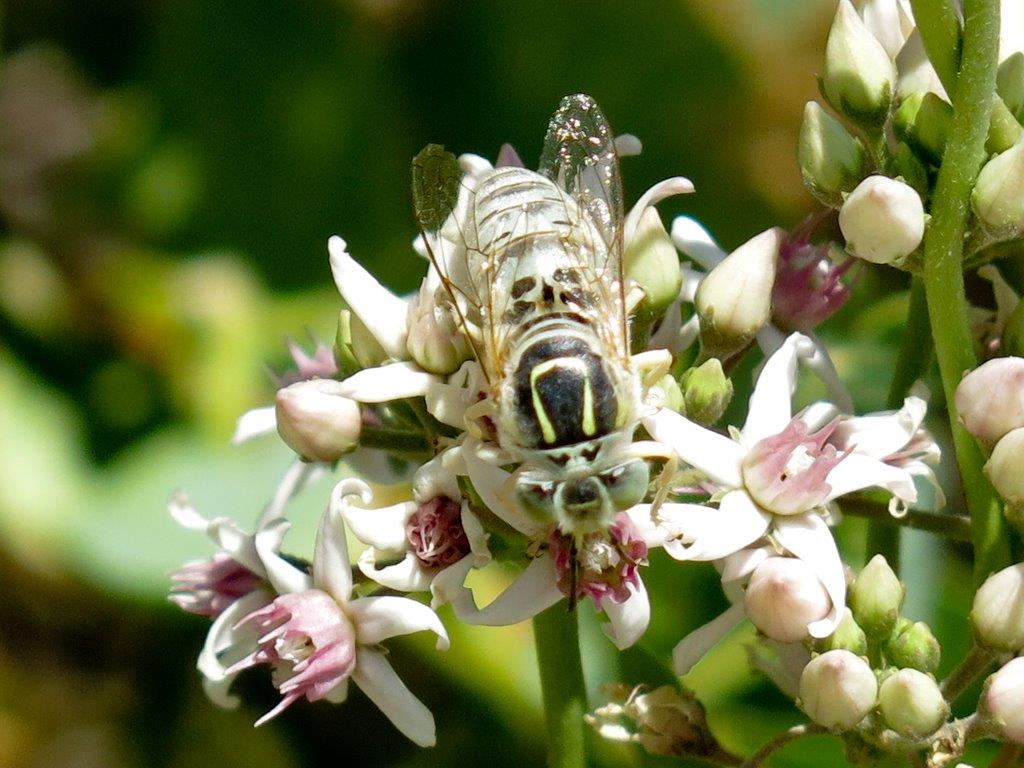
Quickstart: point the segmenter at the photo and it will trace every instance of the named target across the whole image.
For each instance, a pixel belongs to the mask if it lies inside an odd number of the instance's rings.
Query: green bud
[[[832,106],[858,123],[868,126],[879,126],[884,122],[891,104],[896,76],[895,65],[884,48],[866,26],[849,0],[841,0],[828,37],[822,81],[823,92]]]
[[[901,617],[886,647],[886,654],[890,661],[900,667],[915,669],[925,673],[934,674],[938,668],[941,657],[940,645],[928,625],[923,622],[914,623]]]
[[[828,637],[818,641],[815,645],[815,649],[824,652],[830,650],[847,650],[859,656],[866,656],[868,652],[868,645],[866,636],[863,630],[856,622],[849,608],[845,608],[843,616],[835,631]]]
[[[816,102],[811,101],[806,104],[800,131],[798,147],[798,159],[804,184],[821,202],[832,207],[838,207],[842,201],[842,193],[851,191],[863,177],[866,169],[864,149],[860,141],[849,133],[841,123],[829,114]]]
[[[882,717],[891,729],[904,736],[919,738],[935,732],[946,720],[951,711],[934,679],[929,675],[914,669],[901,669],[884,680],[879,689],[878,701]]]
[[[338,362],[340,372],[343,378],[358,372],[361,368],[352,351],[351,338],[351,311],[342,309],[339,314],[333,350],[335,358]]]
[[[906,142],[899,141],[893,151],[893,161],[900,177],[909,186],[920,196],[926,195],[929,190],[929,181],[926,167]]]
[[[1024,117],[1024,52],[1018,51],[1005,59],[999,66],[997,77],[997,92],[1010,112],[1019,118]]]
[[[907,142],[920,157],[937,166],[941,161],[952,119],[952,106],[935,93],[930,92],[914,93],[903,100],[894,118],[894,129],[898,137]]]
[[[720,361],[716,358],[711,358],[698,367],[691,368],[682,375],[680,383],[685,415],[691,420],[702,425],[709,426],[718,421],[730,403],[733,393],[733,386],[731,381],[725,374]]]
[[[972,206],[978,219],[989,234],[1000,240],[1012,239],[1024,233],[1024,140],[1020,140],[1013,147],[989,160],[982,169],[972,194]]]
[[[769,321],[778,254],[786,232],[780,228],[773,228],[758,235],[739,247],[716,266],[705,276],[697,290],[694,302],[700,321],[700,335],[703,354],[708,357],[726,358],[743,348]]]
[[[993,103],[985,148],[988,153],[1000,153],[1008,150],[1024,135],[1024,131],[1017,119],[1010,111],[998,96],[993,95]]]
[[[682,276],[678,253],[655,208],[649,205],[643,212],[623,256],[625,275],[643,289],[645,296],[639,311],[659,317],[678,296],[682,281]]]
[[[368,368],[377,366],[389,359],[388,354],[357,314],[351,312],[349,321],[350,337],[350,342],[353,355],[361,368]]]
[[[669,374],[667,374],[654,385],[663,392],[664,396],[663,406],[686,416],[684,397],[678,382]]]
[[[857,577],[850,589],[849,602],[854,617],[868,636],[878,639],[888,638],[895,627],[905,595],[905,588],[882,555],[875,555]]]

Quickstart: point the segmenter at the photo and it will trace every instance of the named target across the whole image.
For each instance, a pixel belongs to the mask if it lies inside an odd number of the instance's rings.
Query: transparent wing
[[[620,170],[613,134],[603,113],[592,98],[585,94],[575,94],[564,98],[550,121],[544,144],[539,171],[577,200],[582,211],[587,214],[607,246],[600,250],[603,260],[593,265],[595,278],[592,290],[605,295],[613,315],[609,322],[618,325],[622,340],[626,343],[625,291],[622,260],[623,242],[623,197]]]
[[[495,367],[489,363],[483,351],[485,347],[493,347],[481,338],[490,295],[486,278],[487,270],[482,268],[480,253],[474,238],[468,238],[462,228],[466,218],[465,211],[471,206],[473,190],[456,157],[440,145],[430,144],[414,157],[412,164],[412,186],[415,214],[428,256],[444,290],[434,296],[439,302],[446,303],[473,345],[475,355],[489,381],[494,381]]]

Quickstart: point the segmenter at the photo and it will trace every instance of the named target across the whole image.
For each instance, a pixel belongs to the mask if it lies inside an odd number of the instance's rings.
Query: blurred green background
[[[402,677],[436,714],[440,746],[424,753],[411,745],[356,691],[344,707],[301,703],[258,731],[250,724],[277,699],[262,670],[239,681],[247,702],[236,712],[218,711],[204,699],[193,665],[208,624],[166,603],[167,573],[183,561],[211,553],[204,538],[175,528],[164,508],[173,489],[187,489],[202,512],[252,522],[291,457],[273,438],[235,449],[227,444],[238,414],[273,397],[271,371],[285,368],[284,336],[330,338],[338,306],[325,254],[328,235],[343,234],[352,252],[397,291],[413,290],[425,266],[412,252],[409,159],[428,141],[493,157],[502,142],[512,142],[530,165],[538,155],[547,119],[562,95],[582,90],[595,95],[616,130],[640,136],[644,155],[623,161],[628,199],[668,175],[689,175],[699,193],[661,206],[665,220],[682,211],[701,218],[730,248],[773,223],[792,228],[811,208],[794,160],[801,105],[813,96],[832,5],[829,0],[464,3],[422,0],[19,0],[0,4],[0,642],[0,766],[378,766],[541,765],[542,724],[529,627],[453,629],[453,650],[438,655],[425,637],[393,644],[392,657]],[[898,276],[870,273],[860,281],[855,299],[823,329],[863,411],[882,406],[905,305]],[[712,723],[728,746],[746,752],[800,716],[768,683],[746,672],[745,632],[716,650],[687,681],[707,700]],[[964,620],[970,580],[963,555],[925,537],[908,536],[906,572],[913,574],[907,614],[936,626],[950,667],[967,643]],[[643,646],[663,660],[681,635],[714,615],[725,603],[710,565],[680,566],[657,554],[647,574],[655,616]],[[621,664],[584,610],[589,683],[645,677],[632,660]],[[775,766],[842,764],[839,742],[819,738],[781,752]],[[308,547],[329,480],[298,498],[291,547]],[[839,528],[844,550],[854,565],[863,561],[863,526],[850,519]],[[600,765],[663,764],[626,749],[602,747]]]

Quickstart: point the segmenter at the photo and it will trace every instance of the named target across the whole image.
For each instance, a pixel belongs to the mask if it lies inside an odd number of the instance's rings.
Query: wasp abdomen
[[[527,347],[520,356],[512,377],[512,406],[523,448],[546,449],[567,446],[602,437],[616,428],[618,412],[615,388],[602,360],[585,338],[570,334],[542,337]]]

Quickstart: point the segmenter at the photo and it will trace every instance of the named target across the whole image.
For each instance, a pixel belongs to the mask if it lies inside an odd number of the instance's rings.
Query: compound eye
[[[535,518],[549,523],[554,518],[555,494],[555,484],[549,481],[541,482],[526,480],[521,480],[517,483],[516,490],[517,498],[522,509]]]
[[[599,477],[606,488],[609,496],[616,509],[620,511],[626,510],[640,502],[646,494],[650,482],[648,465],[643,459],[635,459],[601,473]]]

